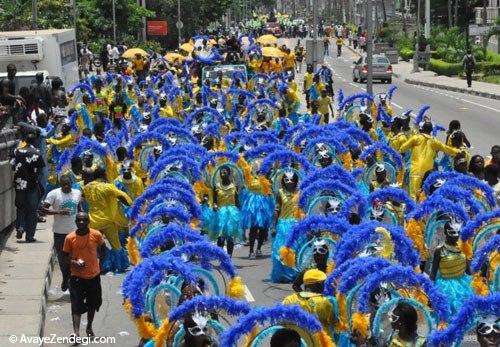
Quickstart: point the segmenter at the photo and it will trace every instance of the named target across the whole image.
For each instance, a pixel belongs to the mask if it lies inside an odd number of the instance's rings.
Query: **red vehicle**
[[[269,22],[265,24],[264,32],[267,34],[271,34],[277,37],[281,37],[282,35],[282,30],[278,22]]]

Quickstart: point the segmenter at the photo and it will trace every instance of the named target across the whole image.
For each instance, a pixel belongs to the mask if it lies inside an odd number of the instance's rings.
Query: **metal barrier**
[[[0,232],[3,232],[10,227],[14,223],[16,218],[15,203],[15,192],[13,188],[13,172],[11,168],[9,152],[10,153],[16,145],[17,131],[12,129],[5,129],[0,132]]]

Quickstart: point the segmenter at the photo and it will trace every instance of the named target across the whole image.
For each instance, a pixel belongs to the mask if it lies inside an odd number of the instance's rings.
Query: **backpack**
[[[472,56],[468,54],[465,58],[465,67],[467,70],[471,70],[474,69],[475,65],[475,64],[474,60]]]

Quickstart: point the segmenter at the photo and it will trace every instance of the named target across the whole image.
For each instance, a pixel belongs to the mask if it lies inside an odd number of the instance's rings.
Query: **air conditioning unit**
[[[43,40],[40,38],[21,38],[17,39],[8,39],[0,40],[0,61],[39,61],[43,59],[43,46],[42,48]]]

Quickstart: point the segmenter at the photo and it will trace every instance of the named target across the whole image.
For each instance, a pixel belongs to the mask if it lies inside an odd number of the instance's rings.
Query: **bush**
[[[414,54],[414,50],[410,48],[406,47],[402,47],[401,49],[400,47],[399,53],[400,57],[405,61],[408,61],[413,58]]]
[[[434,72],[435,72],[440,75],[451,76],[455,76],[460,74],[463,70],[462,63],[449,63],[442,60],[437,59],[433,59],[431,58],[430,60],[429,69]]]
[[[475,73],[480,73],[485,75],[486,76],[499,75],[500,73],[500,62],[492,62],[484,61],[482,62],[478,62],[476,65]]]

